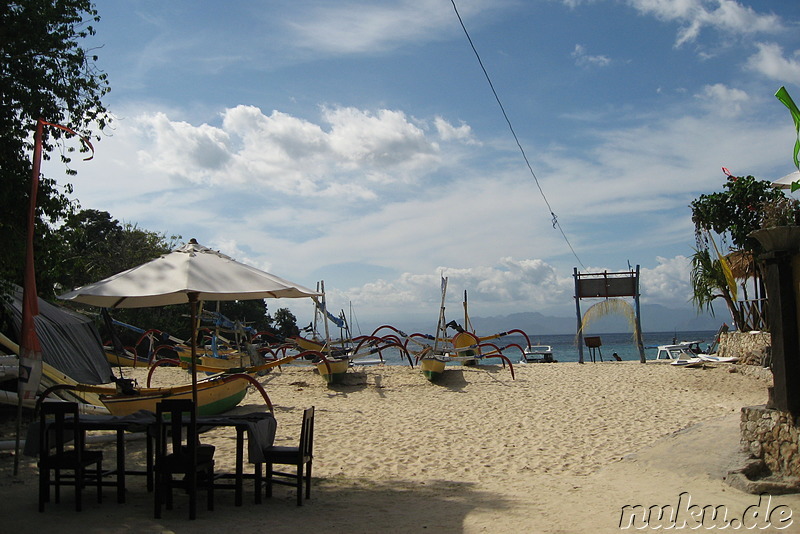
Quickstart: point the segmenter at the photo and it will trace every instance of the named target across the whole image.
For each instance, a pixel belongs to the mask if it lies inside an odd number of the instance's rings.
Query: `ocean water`
[[[682,341],[701,341],[700,347],[704,348],[713,342],[716,331],[692,331],[676,332],[644,332],[642,336],[647,361],[654,359],[657,353],[657,346]],[[596,355],[596,361],[600,361],[600,356],[605,361],[613,360],[612,355],[615,351],[624,360],[639,361],[638,349],[632,333],[590,333],[586,336],[597,336],[601,338],[601,344]],[[554,359],[560,362],[579,362],[579,353],[575,334],[560,335],[529,336],[532,345],[542,344],[552,346]],[[409,365],[399,350],[391,348],[382,351],[385,363],[391,365]],[[517,333],[489,341],[502,348],[515,343],[524,347],[525,338]],[[514,363],[518,362],[521,355],[519,350],[510,347],[503,353]],[[591,362],[589,349],[584,346],[584,362]],[[377,355],[364,357],[364,361],[377,358]],[[355,363],[359,363],[358,358]]]

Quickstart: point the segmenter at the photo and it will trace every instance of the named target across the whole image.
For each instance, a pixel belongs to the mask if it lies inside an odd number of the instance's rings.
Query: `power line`
[[[584,270],[587,270],[576,253],[560,224],[557,216],[553,211],[517,135],[487,71],[456,6],[455,0],[451,0],[456,15],[481,68],[513,137],[519,149],[533,179],[547,207],[552,219],[552,224],[554,229],[558,229],[573,255]]]

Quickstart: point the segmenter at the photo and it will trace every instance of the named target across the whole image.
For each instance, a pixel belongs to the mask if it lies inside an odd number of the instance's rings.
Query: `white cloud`
[[[500,258],[495,266],[479,265],[467,268],[437,267],[434,272],[422,274],[404,273],[393,280],[380,280],[347,290],[347,298],[359,308],[368,308],[381,310],[385,313],[413,303],[417,306],[432,306],[438,303],[440,298],[440,277],[448,277],[448,293],[447,306],[452,307],[454,302],[461,302],[464,290],[468,290],[468,298],[476,303],[471,312],[479,315],[508,314],[521,308],[535,306],[539,308],[562,304],[571,294],[573,282],[571,277],[559,277],[554,267],[540,259],[526,259],[518,260],[507,257]]]
[[[739,89],[730,88],[723,84],[705,85],[702,93],[694,96],[707,104],[708,108],[721,115],[726,116],[734,116],[739,114],[742,110],[742,106],[747,104],[750,98],[746,92]]]
[[[587,54],[584,46],[580,44],[576,44],[571,56],[575,59],[576,65],[581,66],[592,66],[603,67],[607,66],[611,63],[611,59],[603,55],[591,55]]]
[[[574,295],[574,280],[570,273],[559,274],[554,266],[540,259],[516,259],[501,258],[493,265],[478,265],[467,268],[439,267],[428,273],[404,273],[391,280],[380,279],[345,291],[336,288],[328,292],[327,297],[331,309],[347,308],[350,302],[363,318],[369,316],[374,321],[394,321],[398,311],[412,307],[420,312],[411,316],[404,314],[404,320],[418,323],[427,319],[434,325],[439,308],[441,275],[448,278],[447,298],[445,304],[449,316],[458,316],[466,289],[471,315],[484,317],[511,314],[522,311],[555,310],[556,314],[572,311],[569,305]],[[690,259],[682,254],[671,258],[657,257],[655,268],[640,268],[642,303],[657,303],[668,307],[683,308],[690,306],[691,290],[689,279]],[[590,268],[588,272],[616,272],[616,269]]]
[[[380,52],[411,43],[422,43],[438,39],[448,38],[458,31],[454,12],[450,3],[437,0],[402,0],[398,2],[381,3],[357,1],[334,2],[298,13],[298,17],[287,23],[294,33],[293,40],[302,47],[331,54],[351,54]],[[458,8],[462,17],[478,21],[488,13],[502,9],[509,2],[497,0],[474,0],[467,2],[458,2]]]
[[[657,257],[657,266],[651,269],[644,268],[640,269],[642,300],[649,303],[659,303],[664,305],[677,307],[684,306],[690,301],[692,294],[690,279],[691,262],[688,257],[680,255],[672,258]]]
[[[474,144],[469,125],[453,126],[439,116],[433,119],[433,131],[428,123],[410,118],[400,111],[381,109],[374,112],[350,107],[322,107],[319,125],[275,110],[268,116],[256,107],[240,105],[223,111],[220,127],[207,124],[194,125],[170,119],[165,113],[141,114],[121,125],[117,136],[135,136],[139,161],[148,172],[159,173],[184,182],[217,186],[274,190],[283,194],[369,200],[376,198],[380,190],[399,184],[417,183],[442,166],[441,143]]]
[[[155,169],[170,175],[187,176],[191,175],[193,181],[200,182],[207,178],[216,170],[223,168],[230,158],[229,147],[229,138],[226,132],[205,124],[198,127],[179,121],[172,121],[163,113],[140,116],[138,124],[149,138],[151,142],[148,150],[140,150],[137,155],[140,163],[147,168]]]
[[[755,44],[759,50],[753,55],[748,58],[746,65],[748,69],[762,74],[771,79],[784,83],[791,83],[800,85],[800,50],[796,50],[792,57],[784,57],[783,50],[778,44],[772,43],[763,43],[759,42]]]
[[[733,0],[627,0],[628,4],[642,14],[654,16],[659,20],[682,23],[676,42],[677,47],[696,39],[705,26],[733,35],[749,35],[761,33],[775,33],[783,30],[782,20],[775,14],[759,14],[750,7]]]
[[[416,118],[398,110],[365,110],[353,108],[322,108],[316,122],[275,110],[268,115],[252,105],[222,110],[219,123],[194,125],[172,119],[165,113],[146,113],[121,121],[114,136],[100,142],[95,160],[82,165],[75,192],[87,206],[107,210],[119,219],[141,223],[143,228],[197,238],[204,244],[308,286],[314,286],[312,274],[325,278],[328,266],[350,262],[355,283],[328,285],[333,309],[353,301],[359,312],[390,320],[389,314],[408,316],[430,312],[435,322],[440,272],[450,277],[454,306],[468,289],[473,314],[484,316],[569,306],[572,293],[571,268],[576,264],[558,230],[551,228],[549,212],[511,144],[478,137],[466,123],[454,126],[439,116]],[[643,265],[643,294],[646,301],[685,307],[689,295],[686,259],[693,235],[688,203],[700,193],[719,189],[722,182],[721,165],[749,175],[774,166],[786,150],[773,124],[754,121],[759,103],[740,90],[716,83],[708,86],[678,109],[658,109],[658,115],[620,117],[620,110],[608,110],[608,117],[596,116],[596,131],[582,130],[588,142],[581,148],[537,147],[530,151],[542,186],[578,255],[587,263],[607,265],[609,271],[621,270],[626,260]],[[720,114],[702,106],[711,97],[743,108],[740,114]],[[398,276],[361,276],[360,265],[382,267]],[[130,154],[143,154],[147,169],[130,164]]]
[[[469,125],[462,122],[460,126],[457,127],[452,125],[441,117],[437,116],[434,120],[434,124],[440,138],[444,141],[458,140],[468,144],[479,144],[473,137],[471,128]]]

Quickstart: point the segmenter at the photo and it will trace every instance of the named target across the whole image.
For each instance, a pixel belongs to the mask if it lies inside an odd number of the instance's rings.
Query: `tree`
[[[168,237],[159,233],[141,229],[131,223],[121,224],[107,212],[96,210],[82,210],[68,216],[63,225],[53,231],[60,246],[58,257],[59,262],[57,284],[51,285],[58,293],[97,281],[154,259],[176,247],[177,236]],[[154,327],[179,337],[188,337],[184,306],[169,306],[161,308],[115,310],[112,314],[114,318],[126,323],[146,329]],[[140,336],[133,333],[123,340],[129,344]],[[90,306],[91,313],[98,311]],[[72,304],[77,307],[84,306]]]
[[[0,265],[0,280],[22,283],[26,240],[26,223],[31,185],[33,132],[38,118],[67,126],[83,136],[99,138],[96,133],[110,123],[110,117],[100,99],[109,91],[107,76],[96,68],[97,57],[80,46],[78,41],[96,33],[92,24],[100,20],[91,0],[26,0],[7,2],[0,6],[0,129],[0,196],[4,209],[0,211],[0,248],[4,251]],[[56,234],[56,226],[73,212],[74,204],[68,197],[72,190],[69,184],[61,191],[53,178],[41,177],[38,195],[35,250],[38,286],[44,297],[53,294],[51,285],[60,266],[59,255],[62,249]],[[49,129],[44,142],[44,157],[68,134],[58,129]],[[68,175],[77,174],[68,166],[76,144],[67,143],[60,156]]]
[[[276,329],[277,329],[280,336],[285,337],[296,335],[299,330],[296,324],[296,318],[288,308],[279,308],[275,313],[274,320]]]
[[[741,177],[729,176],[724,186],[725,191],[702,195],[690,204],[698,244],[700,248],[707,248],[707,232],[714,231],[725,239],[729,238],[734,249],[752,250],[758,244],[747,237],[749,233],[760,228],[764,213],[769,205],[785,197],[782,191],[771,186],[770,182],[756,179],[752,176]]]
[[[172,236],[168,238],[163,234],[141,229],[137,225],[128,223],[122,225],[107,212],[96,210],[81,210],[66,217],[64,224],[54,231],[60,245],[59,256],[58,282],[59,290],[67,290],[105,278],[151,260],[174,249],[180,236]]]
[[[693,294],[692,299],[698,309],[708,311],[714,316],[713,304],[714,300],[721,298],[725,301],[733,321],[741,329],[751,329],[745,323],[744,318],[737,306],[731,291],[720,259],[713,259],[708,248],[696,250],[692,258],[692,264],[690,278]]]
[[[741,329],[751,329],[754,325],[750,325],[736,302],[736,292],[735,277],[732,272],[727,257],[721,256],[711,232],[716,233],[734,249],[732,253],[742,260],[753,261],[753,252],[758,252],[758,242],[748,237],[751,232],[759,229],[777,205],[786,198],[782,191],[772,187],[770,182],[756,179],[752,176],[740,177],[728,176],[723,192],[702,195],[690,204],[695,229],[697,248],[692,258],[691,282],[693,291],[692,299],[698,309],[713,312],[712,300],[723,297],[730,312],[732,321]],[[757,266],[738,268],[743,274],[742,287],[746,289],[746,279],[754,275],[757,290],[760,286]],[[709,247],[713,244],[715,260]]]
[[[65,224],[56,231],[60,237],[61,253],[61,266],[58,278],[61,289],[68,290],[105,277],[125,269],[113,270],[108,268],[107,263],[118,259],[117,255],[113,254],[122,237],[123,230],[117,220],[113,219],[109,213],[96,210],[84,210],[67,216]]]

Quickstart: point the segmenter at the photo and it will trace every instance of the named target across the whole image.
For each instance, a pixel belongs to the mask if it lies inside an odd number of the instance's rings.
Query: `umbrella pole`
[[[190,366],[191,372],[192,396],[192,400],[195,407],[195,412],[199,413],[197,386],[196,357],[197,352],[196,325],[197,318],[198,296],[198,292],[190,292],[188,294],[190,305],[191,335],[191,362]]]

